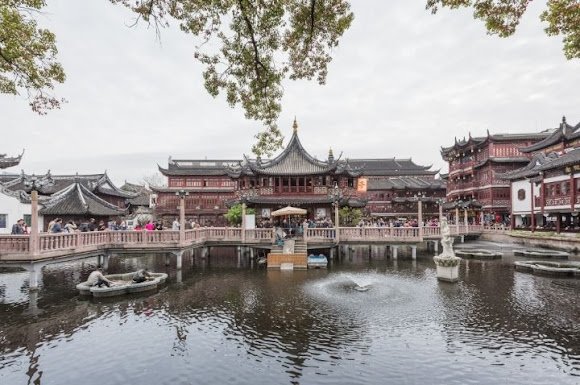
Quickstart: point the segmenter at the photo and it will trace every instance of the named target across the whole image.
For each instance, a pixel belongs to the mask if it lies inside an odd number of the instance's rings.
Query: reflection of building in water
[[[580,310],[573,291],[553,284],[551,279],[545,279],[522,273],[513,272],[513,268],[496,262],[468,260],[461,264],[464,286],[439,285],[439,291],[447,318],[443,323],[447,337],[447,343],[455,348],[461,345],[481,351],[487,356],[500,362],[508,356],[527,357],[531,354],[546,354],[549,359],[566,360],[571,356],[580,354],[580,329],[578,324],[570,321],[578,318]],[[520,347],[518,349],[506,350],[507,345]],[[566,362],[567,367],[573,366],[570,362]],[[551,349],[555,354],[549,356]],[[566,350],[566,355],[559,354]]]

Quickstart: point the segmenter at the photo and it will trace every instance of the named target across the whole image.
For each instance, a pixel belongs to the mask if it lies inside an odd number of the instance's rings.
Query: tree
[[[167,187],[167,181],[165,177],[163,175],[158,172],[155,173],[147,176],[143,176],[142,180],[146,187],[150,188],[151,186],[158,187]]]
[[[40,114],[45,114],[47,110],[58,108],[64,100],[56,98],[52,93],[55,83],[64,83],[65,75],[63,68],[56,60],[57,51],[55,35],[48,30],[39,28],[33,16],[45,5],[45,0],[0,0],[0,93],[18,95],[25,93],[32,110]]]
[[[242,205],[240,204],[234,204],[228,211],[225,215],[225,216],[228,221],[230,225],[241,225],[242,221]],[[246,214],[255,214],[255,210],[251,208],[246,209]]]
[[[362,218],[363,214],[361,209],[357,208],[353,208],[346,206],[339,209],[339,217],[340,225],[351,227],[357,226]]]
[[[435,14],[441,6],[452,9],[463,8],[474,8],[474,18],[484,21],[488,33],[502,37],[508,37],[514,34],[522,17],[532,0],[427,0],[426,8]],[[562,35],[565,56],[569,59],[580,58],[580,0],[547,0],[547,9],[542,12],[540,19],[547,24],[545,31],[549,36]]]

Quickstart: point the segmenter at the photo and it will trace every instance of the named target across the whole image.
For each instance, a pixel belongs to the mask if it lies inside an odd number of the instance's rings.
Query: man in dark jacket
[[[19,219],[12,227],[11,235],[22,235],[24,234],[24,230],[23,227],[24,221],[23,219]]]

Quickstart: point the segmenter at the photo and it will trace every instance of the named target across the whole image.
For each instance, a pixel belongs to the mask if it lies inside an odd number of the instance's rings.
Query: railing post
[[[30,253],[33,257],[39,255],[39,236],[38,213],[38,194],[36,190],[31,191],[31,232],[29,238],[29,249]]]
[[[335,208],[335,229],[336,227],[335,236],[335,241],[337,244],[340,242],[339,227],[339,206],[338,201],[336,201]]]
[[[185,196],[180,196],[180,217],[179,238],[179,243],[184,245],[185,241]]]
[[[242,203],[242,213],[241,232],[241,242],[244,243],[245,243],[246,235],[245,231],[246,227],[246,204],[244,203]]]
[[[465,233],[468,234],[469,232],[468,219],[468,215],[467,208],[464,208],[464,219]]]
[[[418,237],[419,235],[419,241],[423,241],[423,220],[422,205],[422,201],[420,196],[418,199],[418,224],[419,232]]]

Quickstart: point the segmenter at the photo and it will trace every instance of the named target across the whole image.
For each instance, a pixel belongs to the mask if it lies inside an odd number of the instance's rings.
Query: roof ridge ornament
[[[294,119],[292,127],[293,127],[293,132],[296,133],[297,133],[298,126],[296,118],[296,117],[295,115]]]

